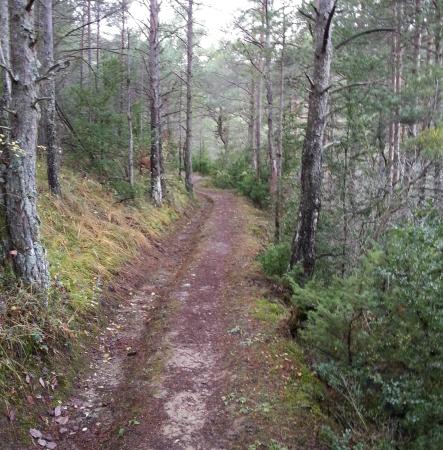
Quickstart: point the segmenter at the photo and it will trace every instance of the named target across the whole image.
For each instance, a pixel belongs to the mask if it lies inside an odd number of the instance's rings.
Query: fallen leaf
[[[34,438],[36,439],[40,439],[42,437],[42,433],[39,430],[32,428],[29,431],[30,435]]]
[[[25,379],[27,384],[30,384],[31,380],[31,378],[29,374],[26,374],[26,378]]]
[[[31,395],[27,395],[26,398],[27,401],[29,405],[34,405],[35,403],[34,399]]]
[[[40,385],[44,388],[45,388],[45,383],[44,381],[40,376],[39,381]]]
[[[37,441],[40,446],[45,447],[46,447],[47,441],[44,439],[38,439],[38,441]]]
[[[51,449],[55,449],[57,446],[58,445],[54,442],[49,442],[46,444],[46,448]]]
[[[54,415],[55,417],[59,417],[61,414],[61,406],[56,406],[58,407],[55,407],[54,411]]]

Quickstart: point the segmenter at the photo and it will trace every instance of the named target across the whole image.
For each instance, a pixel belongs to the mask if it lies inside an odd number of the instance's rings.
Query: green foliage
[[[344,279],[337,279],[325,286],[315,281],[307,284],[303,289],[294,284],[294,301],[298,307],[308,312],[308,319],[301,334],[313,354],[317,372],[337,393],[341,399],[337,404],[343,423],[366,431],[371,424],[377,426],[390,422],[402,449],[442,448],[443,442],[443,429],[440,422],[443,412],[443,356],[441,346],[443,334],[443,279],[441,275],[443,268],[443,225],[437,213],[432,212],[423,215],[414,222],[392,230],[387,236],[383,247],[372,251],[354,275]],[[393,437],[386,433],[387,442]]]
[[[266,249],[266,251],[260,255],[259,260],[266,275],[271,276],[276,276],[281,277],[287,272],[289,263],[290,255],[290,247],[288,243],[282,243],[273,245]]]
[[[94,174],[103,182],[107,183],[123,198],[129,197],[131,188],[128,183],[127,166],[128,130],[126,113],[125,108],[121,109],[118,103],[121,95],[121,84],[123,79],[124,71],[119,60],[115,57],[105,59],[100,66],[96,84],[77,85],[71,86],[66,94],[68,116],[73,117],[72,123],[76,133],[70,137],[71,152],[66,152],[68,161],[71,165]],[[136,141],[141,146],[140,138],[136,135]]]
[[[440,158],[443,154],[443,128],[442,126],[434,128],[428,128],[420,132],[420,133],[416,138],[412,138],[408,140],[407,145],[408,148],[417,148],[424,154],[431,158]]]
[[[241,154],[235,158],[232,158],[227,166],[219,170],[216,170],[214,174],[214,186],[221,188],[233,188],[252,200],[254,204],[261,208],[266,208],[269,204],[269,197],[266,174],[262,174],[262,178],[258,181],[256,176],[251,169],[251,165],[246,155]]]
[[[205,176],[211,175],[214,169],[214,165],[210,158],[208,153],[206,149],[205,149],[193,155],[193,170]]]

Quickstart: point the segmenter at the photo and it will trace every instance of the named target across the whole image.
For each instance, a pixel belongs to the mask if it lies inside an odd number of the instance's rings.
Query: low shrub
[[[368,441],[368,430],[387,430],[368,448],[386,448],[395,444],[396,448],[420,450],[443,447],[443,353],[441,345],[443,334],[443,223],[437,213],[431,212],[420,216],[415,221],[389,231],[383,244],[368,255],[353,275],[344,279],[336,279],[325,285],[318,281],[312,281],[302,288],[292,281],[294,306],[306,312],[307,319],[302,326],[300,334],[311,354],[317,374],[333,388],[339,400],[334,402],[333,408],[346,429],[360,430],[362,441]]]
[[[241,154],[236,158],[232,158],[228,166],[224,165],[221,169],[214,171],[213,180],[215,186],[221,188],[235,189],[253,201],[255,205],[261,208],[266,208],[269,204],[269,197],[267,179],[267,174],[263,173],[260,179],[257,179],[256,175],[251,169],[250,163],[245,155]]]
[[[260,255],[259,260],[261,264],[263,270],[265,274],[272,277],[273,276],[281,277],[287,272],[288,268],[289,261],[290,255],[290,247],[288,243],[283,243],[279,244],[272,245],[266,249],[266,251]]]

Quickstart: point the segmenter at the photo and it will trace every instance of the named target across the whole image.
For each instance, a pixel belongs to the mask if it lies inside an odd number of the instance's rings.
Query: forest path
[[[312,396],[316,385],[296,345],[282,333],[281,324],[287,313],[274,297],[254,258],[267,241],[268,220],[243,198],[231,192],[204,188],[199,181],[197,189],[200,206],[190,209],[170,234],[152,245],[138,262],[122,271],[117,284],[109,289],[121,299],[118,310],[111,314],[111,321],[99,339],[99,348],[88,349],[85,356],[91,367],[78,374],[72,396],[64,401],[57,413],[42,418],[48,424],[42,436],[62,450],[178,450],[319,449],[317,435],[322,420]]]
[[[230,420],[222,397],[229,373],[226,356],[229,351],[228,315],[230,311],[225,299],[235,297],[238,287],[229,280],[255,255],[244,255],[245,212],[243,208],[244,201],[228,191],[218,191],[197,187],[201,208],[178,227],[178,231],[157,247],[158,251],[145,260],[146,281],[138,292],[128,292],[131,298],[120,306],[119,312],[100,339],[101,343],[99,351],[93,352],[90,376],[80,380],[75,393],[62,411],[62,417],[69,417],[69,422],[55,425],[50,432],[57,435],[58,449],[134,449],[154,450],[227,449],[233,446],[229,444]]]

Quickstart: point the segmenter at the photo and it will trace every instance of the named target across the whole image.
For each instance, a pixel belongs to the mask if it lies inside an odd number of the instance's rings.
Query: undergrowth
[[[261,256],[260,261],[266,274],[277,280],[292,291],[291,312],[288,323],[299,344],[303,345],[316,375],[331,389],[325,399],[325,406],[338,425],[337,429],[324,428],[322,438],[329,448],[338,450],[377,449],[423,450],[443,447],[442,404],[442,379],[443,355],[441,349],[441,338],[443,334],[443,284],[442,271],[443,227],[439,213],[433,210],[416,212],[415,217],[392,229],[371,249],[348,276],[323,277],[324,272],[317,273],[315,278],[302,286],[297,283],[297,272],[287,272],[288,255],[285,246],[273,246]],[[266,313],[273,317],[272,310]]]

